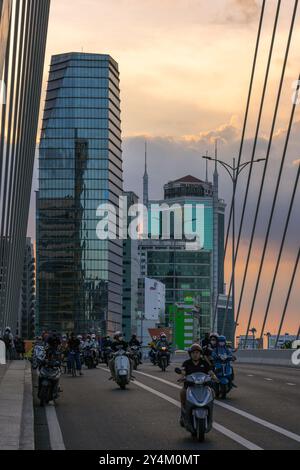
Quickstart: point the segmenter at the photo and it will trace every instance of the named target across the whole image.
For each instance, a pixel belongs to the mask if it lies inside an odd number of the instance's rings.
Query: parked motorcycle
[[[57,400],[59,397],[59,381],[61,374],[61,365],[59,361],[51,361],[45,360],[39,371],[39,388],[38,397],[40,401],[40,406],[44,406],[53,400]]]
[[[215,384],[215,389],[216,397],[225,399],[227,395],[231,390],[233,388],[232,384],[233,370],[231,365],[232,357],[225,354],[220,354],[215,357],[215,373],[219,381],[220,382]]]
[[[129,354],[124,349],[120,348],[115,354],[114,352],[114,359],[115,374],[116,382],[120,387],[123,390],[125,390],[127,385],[130,383],[131,376]]]
[[[186,403],[185,408],[181,410],[181,426],[183,427],[195,437],[199,442],[203,442],[205,439],[205,435],[211,431],[213,422],[213,416],[214,394],[213,390],[211,387],[211,377],[203,373],[195,373],[185,377],[184,381],[188,386],[186,393]],[[181,375],[181,369],[177,368],[176,367],[175,372]]]

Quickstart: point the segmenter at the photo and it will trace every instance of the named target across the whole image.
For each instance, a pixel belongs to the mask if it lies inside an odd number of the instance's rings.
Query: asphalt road
[[[224,450],[267,449],[285,450],[300,449],[300,370],[278,367],[239,364],[235,365],[237,389],[233,390],[226,400],[216,401],[214,430],[208,435],[204,444],[200,444],[193,440],[187,432],[179,426],[179,387],[177,383],[177,377],[173,371],[176,364],[182,358],[177,358],[166,373],[147,363],[142,365],[135,374],[136,380],[124,391],[120,390],[114,382],[108,380],[110,375],[104,366],[99,366],[95,371],[84,370],[84,377],[63,377],[61,383],[63,393],[56,407],[50,405],[45,412],[51,449],[89,450]]]

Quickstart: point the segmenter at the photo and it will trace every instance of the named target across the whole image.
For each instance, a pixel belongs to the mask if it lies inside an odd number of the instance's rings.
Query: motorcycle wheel
[[[197,430],[196,435],[198,442],[204,442],[205,438],[205,420],[203,419],[199,420],[197,420]]]
[[[126,379],[122,379],[124,378],[120,379],[119,384],[119,385],[121,389],[121,390],[125,390],[126,388]]]
[[[161,362],[161,368],[164,373],[166,370],[166,361],[164,357]]]
[[[134,370],[137,370],[138,366],[138,361],[135,357],[133,366]]]
[[[40,406],[43,407],[47,404],[48,404],[50,400],[49,396],[49,392],[50,392],[49,386],[43,385],[41,387],[39,396],[40,400]]]

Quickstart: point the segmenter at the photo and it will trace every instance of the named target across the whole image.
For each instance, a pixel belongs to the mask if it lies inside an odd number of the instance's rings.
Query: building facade
[[[33,340],[35,331],[35,259],[33,245],[30,238],[26,238],[26,244],[24,258],[23,275],[22,280],[20,300],[18,335],[24,339],[29,340]]]
[[[178,180],[170,182],[164,186],[164,199],[159,201],[150,201],[148,213],[156,205],[162,207],[166,203],[172,213],[172,207],[179,206],[182,210],[183,219],[188,220],[194,226],[196,214],[196,206],[200,204],[203,208],[203,223],[201,228],[203,233],[203,244],[200,249],[196,243],[192,243],[183,235],[181,240],[175,237],[174,226],[171,221],[171,231],[169,239],[165,239],[161,236],[156,240],[150,238],[154,233],[149,223],[149,237],[140,243],[141,267],[142,275],[157,279],[164,283],[166,288],[166,319],[170,326],[175,322],[172,314],[168,315],[169,307],[185,302],[186,297],[193,298],[195,304],[199,305],[201,310],[200,325],[200,336],[212,329],[215,300],[218,293],[223,293],[224,287],[224,230],[225,202],[213,196],[218,190],[216,181],[214,185],[206,181],[202,181],[192,176],[188,176]],[[162,234],[162,213],[160,213],[158,224]],[[190,214],[185,217],[186,207],[192,207]]]
[[[37,324],[39,330],[48,330],[85,332],[90,331],[100,334],[112,333],[122,327],[122,241],[99,239],[96,230],[100,219],[98,209],[100,205],[111,204],[117,208],[123,189],[119,76],[118,65],[109,55],[81,53],[70,53],[52,56],[45,107],[40,149],[39,191],[37,195]]]
[[[0,0],[0,78],[2,87],[0,115],[0,331],[8,325],[16,333],[19,310],[19,294],[22,280],[24,253],[28,220],[34,163],[42,81],[50,4],[50,0],[12,1]]]

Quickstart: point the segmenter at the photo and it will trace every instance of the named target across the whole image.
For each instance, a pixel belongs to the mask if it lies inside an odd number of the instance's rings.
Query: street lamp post
[[[233,165],[229,165],[228,163],[216,158],[208,157],[207,155],[202,157],[203,159],[211,161],[216,162],[223,166],[229,175],[232,182],[233,187],[232,210],[232,283],[231,281],[232,289],[232,309],[234,320],[235,318],[235,199],[237,183],[238,177],[243,170],[249,165],[254,163],[258,163],[267,160],[262,158],[255,160],[236,165],[236,160],[237,159],[233,158]]]

